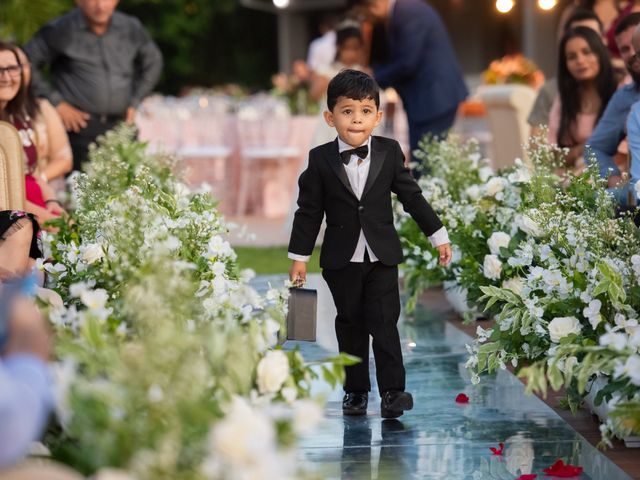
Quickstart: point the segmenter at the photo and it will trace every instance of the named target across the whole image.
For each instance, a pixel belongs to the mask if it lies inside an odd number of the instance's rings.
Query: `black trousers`
[[[387,266],[377,262],[370,262],[365,255],[365,263],[351,263],[345,267],[337,270],[323,269],[323,276],[327,283],[332,294],[337,311],[335,326],[339,350],[362,359],[361,363],[346,367],[346,376],[344,388],[345,392],[366,392],[371,390],[369,374],[369,335],[373,338],[373,348],[378,386],[381,393],[390,390],[405,391],[405,372],[397,324],[400,312],[400,304],[397,266]]]
[[[97,137],[114,128],[120,122],[124,120],[124,116],[102,115],[91,114],[86,127],[78,132],[69,131],[68,134],[73,156],[73,170],[80,171],[84,163],[88,161],[88,153],[90,144],[95,142]]]

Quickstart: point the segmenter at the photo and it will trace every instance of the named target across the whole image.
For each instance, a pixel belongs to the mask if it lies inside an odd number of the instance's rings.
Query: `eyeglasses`
[[[10,65],[12,66],[4,67],[0,67],[0,77],[2,77],[4,73],[7,73],[9,76],[14,78],[19,77],[22,70],[22,65]]]

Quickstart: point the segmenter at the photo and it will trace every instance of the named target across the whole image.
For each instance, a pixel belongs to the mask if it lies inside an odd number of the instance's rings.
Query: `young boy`
[[[339,350],[363,359],[361,363],[346,368],[345,393],[342,408],[345,415],[366,415],[370,388],[369,369],[369,335],[372,335],[378,385],[381,396],[381,417],[395,419],[414,406],[411,394],[405,391],[405,372],[397,326],[400,310],[397,266],[403,259],[400,241],[393,224],[391,193],[395,193],[405,209],[439,250],[440,264],[447,265],[451,258],[451,250],[446,230],[422,194],[421,190],[404,164],[404,156],[396,140],[370,135],[383,118],[379,106],[379,88],[371,76],[355,70],[342,70],[328,85],[328,110],[324,114],[325,121],[337,131],[338,139],[310,150],[308,166],[299,179],[298,209],[295,214],[288,255],[293,261],[289,274],[293,282],[306,281],[306,264],[312,252],[324,215],[326,215],[326,230],[321,251],[320,264],[337,308],[335,324]]]

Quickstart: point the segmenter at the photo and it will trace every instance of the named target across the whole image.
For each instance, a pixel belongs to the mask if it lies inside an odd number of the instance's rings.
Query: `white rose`
[[[578,334],[582,331],[582,326],[577,318],[571,316],[567,317],[555,317],[548,325],[549,334],[552,342],[557,343],[563,338],[571,334]]]
[[[86,290],[82,291],[80,295],[80,299],[84,305],[90,309],[95,310],[100,310],[104,308],[108,299],[108,293],[103,289],[97,289],[95,290]]]
[[[479,178],[482,183],[487,182],[487,181],[493,174],[493,169],[490,167],[486,166],[481,168],[478,171]]]
[[[507,280],[502,283],[502,288],[511,290],[518,295],[521,295],[522,291],[524,287],[524,280],[520,277],[515,277]]]
[[[465,191],[465,193],[469,199],[474,201],[480,198],[481,194],[480,186],[476,185],[470,185]]]
[[[289,363],[286,354],[280,350],[267,351],[267,354],[262,358],[257,367],[257,379],[259,391],[263,394],[270,393],[275,393],[279,391],[283,384],[287,379],[289,375]]]
[[[104,251],[102,245],[93,243],[85,245],[82,249],[82,258],[86,263],[90,265],[100,260],[104,257]]]
[[[485,255],[484,260],[483,269],[483,273],[486,278],[491,279],[499,279],[501,274],[502,268],[502,264],[498,257],[494,255]]]
[[[511,239],[511,238],[507,233],[501,232],[494,232],[487,241],[491,254],[496,255],[500,255],[500,248],[504,247],[507,248]]]
[[[293,387],[284,387],[281,392],[283,397],[286,402],[290,404],[294,402],[296,400],[297,396],[297,389]]]
[[[538,224],[527,215],[517,215],[515,221],[518,228],[529,235],[536,237],[541,235],[541,230]]]
[[[626,375],[635,386],[640,386],[640,355],[635,355],[635,354],[628,357],[623,367],[621,368],[616,368],[616,376]]]
[[[263,413],[251,407],[246,400],[236,397],[233,402],[226,416],[213,426],[210,437],[210,447],[214,456],[223,461],[237,467],[254,464],[265,455],[271,455],[275,452],[276,434],[272,421]]]
[[[302,435],[310,433],[313,431],[323,418],[323,411],[318,404],[311,400],[298,400],[293,406],[294,410],[293,419],[293,424],[294,430],[298,435]]]
[[[505,187],[505,180],[500,177],[491,177],[485,185],[486,193],[490,196],[494,196],[503,191]]]

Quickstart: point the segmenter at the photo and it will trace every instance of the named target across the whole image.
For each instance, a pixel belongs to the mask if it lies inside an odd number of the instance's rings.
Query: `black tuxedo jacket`
[[[405,209],[428,237],[442,227],[440,220],[423,196],[420,188],[404,164],[404,156],[396,140],[373,136],[371,142],[370,168],[361,199],[358,200],[351,187],[339,153],[337,140],[312,149],[309,154],[308,168],[299,177],[298,209],[295,214],[288,252],[300,255],[311,255],[325,213],[327,226],[321,251],[320,266],[326,269],[338,269],[347,265],[354,254],[361,228],[369,246],[380,261],[386,265],[397,265],[403,261],[403,253],[398,235],[394,227],[391,194],[395,193]]]

